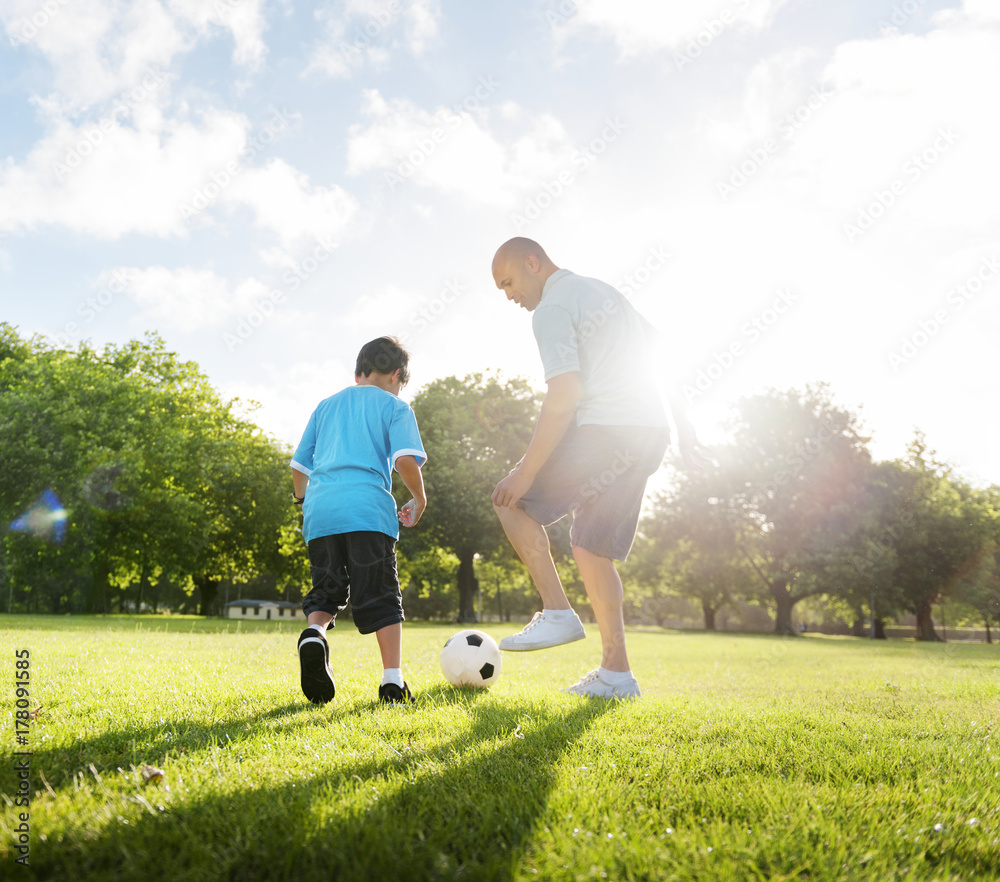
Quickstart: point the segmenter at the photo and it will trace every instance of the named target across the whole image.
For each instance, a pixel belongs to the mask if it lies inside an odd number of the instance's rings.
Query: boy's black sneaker
[[[405,681],[402,687],[392,683],[384,684],[379,687],[379,701],[386,704],[401,703],[415,703],[415,700],[410,691]]]
[[[335,695],[335,684],[329,664],[329,651],[327,640],[310,626],[300,636],[298,642],[298,650],[300,662],[300,680],[303,693],[311,702],[321,705],[331,701]]]

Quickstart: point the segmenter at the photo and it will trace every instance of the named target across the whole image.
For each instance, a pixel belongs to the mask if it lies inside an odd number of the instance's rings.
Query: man
[[[583,639],[584,628],[565,594],[552,558],[545,526],[572,513],[571,544],[602,638],[602,665],[565,691],[586,696],[610,698],[637,698],[641,692],[628,662],[623,619],[623,589],[614,561],[626,559],[634,538],[647,478],[659,467],[669,442],[669,424],[658,388],[658,372],[646,354],[652,328],[614,287],[558,268],[536,242],[519,236],[504,243],[495,254],[491,270],[497,286],[510,300],[532,313],[532,326],[543,364],[547,389],[528,449],[518,465],[496,487],[491,500],[509,539],[531,574],[544,606],[521,632],[501,641],[500,649],[518,651],[539,649]],[[700,446],[680,407],[672,406],[682,454],[690,466],[700,468]]]

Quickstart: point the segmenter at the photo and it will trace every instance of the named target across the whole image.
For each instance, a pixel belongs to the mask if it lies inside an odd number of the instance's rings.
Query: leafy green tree
[[[792,615],[795,604],[806,597],[831,590],[825,565],[839,554],[838,549],[859,528],[864,496],[864,476],[871,459],[854,415],[832,404],[826,385],[816,385],[803,391],[774,391],[742,400],[730,425],[734,443],[719,453],[720,482],[716,505],[723,507],[733,526],[738,552],[757,575],[763,598],[773,604],[776,634],[794,634]]]
[[[86,345],[67,351],[53,349],[40,340],[22,341],[8,325],[0,333],[0,441],[5,453],[0,479],[0,513],[9,520],[47,487],[53,487],[69,513],[67,543],[55,550],[23,537],[4,536],[8,576],[21,584],[30,604],[32,592],[52,591],[51,606],[55,610],[79,597],[88,611],[109,612],[116,598],[121,609],[129,585],[149,593],[162,581],[201,589],[203,612],[209,612],[221,577],[247,577],[264,567],[279,572],[290,567],[290,556],[281,554],[282,531],[290,528],[295,517],[288,505],[287,451],[236,412],[239,402],[223,402],[194,363],[180,361],[155,335],[98,352]],[[61,578],[45,577],[58,566]]]
[[[476,374],[461,379],[450,377],[433,381],[415,395],[412,404],[429,459],[422,470],[429,504],[417,530],[403,533],[399,544],[408,557],[435,546],[457,557],[458,621],[476,622],[477,578],[475,568],[476,554],[488,557],[512,553],[492,506],[491,495],[496,483],[512,469],[528,445],[539,403],[538,397],[526,381],[519,379],[504,381],[499,376]]]
[[[897,514],[895,521],[903,528],[893,539],[895,561],[892,576],[892,591],[902,608],[916,616],[916,639],[921,640],[940,640],[932,620],[933,606],[952,595],[964,580],[973,579],[994,552],[997,514],[988,493],[978,491],[954,477],[948,465],[937,461],[927,447],[921,434],[910,445],[908,458],[899,465],[902,481],[896,495]]]
[[[669,592],[691,599],[700,606],[706,630],[715,630],[715,615],[721,607],[739,597],[751,594],[755,576],[737,545],[734,522],[727,505],[728,475],[714,469],[698,472],[679,468],[675,462],[673,488],[656,496],[650,511],[641,523],[634,564],[631,557],[626,569],[648,585],[661,585]]]

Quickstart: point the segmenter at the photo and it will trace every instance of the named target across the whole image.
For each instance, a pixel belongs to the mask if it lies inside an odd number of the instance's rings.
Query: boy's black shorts
[[[395,554],[395,540],[386,534],[374,531],[356,531],[314,538],[308,544],[313,589],[303,598],[302,608],[307,616],[313,612],[324,611],[336,617],[351,600],[355,625],[362,634],[372,633],[384,627],[404,621]]]

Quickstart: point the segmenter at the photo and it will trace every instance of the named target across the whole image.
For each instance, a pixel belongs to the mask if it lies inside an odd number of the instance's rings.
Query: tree
[[[727,476],[717,470],[694,472],[681,469],[674,463],[674,488],[658,495],[640,526],[636,560],[629,563],[628,573],[649,585],[661,585],[671,592],[692,599],[701,607],[705,630],[715,630],[715,615],[722,606],[747,593],[755,577],[736,544],[736,531],[725,502]]]
[[[476,622],[475,602],[477,594],[475,555],[487,557],[512,553],[489,499],[497,482],[515,466],[530,440],[540,399],[524,379],[502,380],[499,376],[475,374],[462,379],[450,377],[433,381],[418,392],[412,404],[429,458],[422,471],[429,503],[418,529],[401,535],[400,546],[408,556],[415,556],[420,550],[437,546],[458,558],[457,579],[460,622]]]
[[[116,597],[121,610],[127,586],[137,585],[139,593],[152,590],[161,580],[201,588],[203,613],[209,611],[219,579],[236,574],[244,578],[263,566],[279,572],[289,559],[280,553],[282,532],[295,522],[287,502],[287,451],[238,414],[239,402],[223,402],[194,363],[181,361],[155,336],[96,351],[84,344],[74,350],[54,350],[39,339],[23,342],[8,325],[0,328],[0,406],[0,442],[5,454],[0,479],[0,513],[9,519],[47,487],[54,487],[69,514],[68,539],[56,550],[20,537],[5,537],[8,576],[22,585],[28,602],[38,609],[38,592],[49,592],[52,608],[79,605],[92,612],[109,612]],[[56,567],[64,578],[50,578]]]
[[[974,577],[994,552],[997,514],[988,494],[974,489],[954,477],[949,466],[936,460],[933,451],[928,450],[923,436],[918,434],[910,445],[907,459],[897,464],[900,478],[895,497],[896,522],[901,528],[893,540],[895,563],[892,575],[893,590],[902,608],[916,615],[916,639],[934,641],[941,639],[933,625],[932,607],[951,595],[963,581]]]
[[[734,528],[736,548],[756,574],[766,597],[774,606],[776,634],[793,634],[792,613],[796,602],[829,589],[824,563],[837,554],[837,549],[861,525],[864,472],[870,461],[865,438],[859,432],[855,415],[834,405],[824,384],[786,392],[773,391],[742,400],[730,425],[734,443],[719,455],[722,477],[717,505],[723,506]]]

